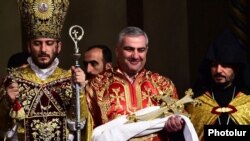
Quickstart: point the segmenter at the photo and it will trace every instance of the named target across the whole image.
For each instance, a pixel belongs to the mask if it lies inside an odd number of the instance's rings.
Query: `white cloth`
[[[69,133],[68,138],[68,140],[66,141],[74,141],[74,134]]]
[[[126,115],[123,115],[107,123],[102,125],[95,128],[92,137],[93,141],[126,141],[132,138],[133,137],[138,137],[147,135],[161,130],[164,128],[165,122],[172,116],[168,116],[163,118],[158,118],[153,120],[147,121],[142,121],[130,123],[125,123],[128,121]],[[185,121],[184,134],[185,141],[198,141],[198,137],[193,125],[189,119],[189,118],[183,115],[178,115]],[[134,114],[139,115],[141,115],[150,112],[154,110],[159,109],[159,106],[153,106],[138,111]]]
[[[15,125],[4,134],[4,141],[6,140],[11,141],[18,141],[17,130],[18,126],[17,122],[16,124],[13,124]]]
[[[67,119],[67,124],[69,128],[70,131],[76,131],[77,130],[76,127],[76,121],[73,121],[69,119]],[[84,120],[80,121],[79,125],[80,123],[80,129],[83,129],[85,125],[86,121],[86,119],[85,118]]]
[[[31,68],[36,74],[39,78],[43,80],[47,79],[47,77],[48,77],[52,74],[53,74],[54,71],[57,67],[59,63],[59,59],[57,58],[55,58],[50,67],[46,68],[47,69],[42,69],[35,65],[31,57],[30,56],[27,60],[31,67]]]

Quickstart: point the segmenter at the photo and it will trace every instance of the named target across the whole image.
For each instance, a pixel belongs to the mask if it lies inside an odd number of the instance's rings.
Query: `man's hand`
[[[6,88],[7,93],[9,97],[13,104],[16,99],[17,98],[19,97],[19,87],[17,83],[15,82],[11,82]]]
[[[173,116],[172,116],[166,121],[165,126],[165,130],[168,132],[175,132],[183,129],[184,125],[185,125],[185,121],[183,119],[182,120],[180,116],[175,115]]]
[[[79,67],[72,66],[71,68],[72,74],[72,79],[74,83],[78,83],[82,89],[83,88],[85,87],[86,77],[84,71]]]

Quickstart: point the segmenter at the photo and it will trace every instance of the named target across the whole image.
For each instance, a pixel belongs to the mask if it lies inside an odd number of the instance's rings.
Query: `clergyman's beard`
[[[218,76],[223,77],[225,78],[225,82],[223,83],[218,83],[217,81],[216,85],[219,87],[223,88],[227,88],[227,87],[232,85],[234,79],[234,75],[233,75],[230,77],[226,77],[219,74],[215,74]]]
[[[49,67],[50,67],[57,55],[58,54],[54,54],[50,60],[49,62],[45,63],[39,63],[37,59],[33,59],[34,63],[41,69],[45,69]]]
[[[49,65],[50,67],[53,61],[52,59],[50,62],[46,63],[37,63],[37,66],[42,69],[45,69],[49,67]]]
[[[88,80],[93,79],[96,75],[90,73],[86,73],[86,79]]]
[[[216,83],[217,87],[224,88],[228,87],[230,84],[229,82],[225,82],[223,83]]]

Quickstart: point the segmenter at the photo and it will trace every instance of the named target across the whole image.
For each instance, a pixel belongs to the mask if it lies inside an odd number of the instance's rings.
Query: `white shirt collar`
[[[59,63],[59,59],[57,58],[55,58],[50,67],[46,68],[47,69],[42,69],[38,67],[38,66],[34,64],[33,60],[32,60],[30,56],[27,60],[31,67],[31,68],[36,74],[40,79],[44,80],[48,78],[52,73],[53,75],[53,73],[57,67]]]

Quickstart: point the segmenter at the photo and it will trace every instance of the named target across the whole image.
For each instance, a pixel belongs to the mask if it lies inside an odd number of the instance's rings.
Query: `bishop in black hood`
[[[215,86],[211,76],[210,69],[212,63],[214,62],[223,64],[227,64],[233,66],[235,73],[235,78],[233,82],[233,83],[237,88],[240,91],[244,91],[242,92],[249,93],[250,91],[250,78],[249,63],[247,57],[247,47],[243,44],[240,41],[229,29],[225,29],[215,40],[208,49],[205,57],[203,61],[200,66],[198,74],[198,78],[193,88],[195,96],[195,97],[201,94],[203,93],[201,92],[208,91],[211,87]]]

